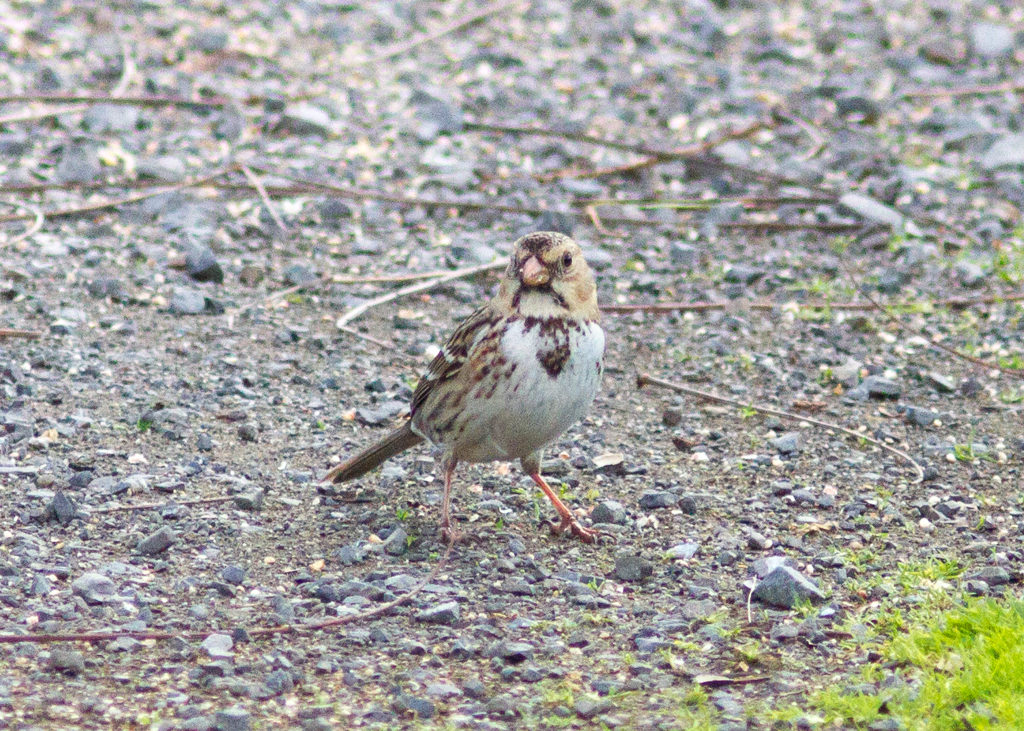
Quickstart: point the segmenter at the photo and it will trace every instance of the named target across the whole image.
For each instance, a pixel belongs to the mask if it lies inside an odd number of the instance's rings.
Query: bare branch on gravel
[[[78,206],[46,212],[45,217],[53,219],[57,218],[70,217],[92,213],[138,202],[166,193],[203,185],[234,170],[236,166],[229,166],[209,175],[170,185],[166,185],[160,188],[148,190],[146,192],[101,203]],[[0,215],[0,222],[24,220],[31,216],[23,214]],[[19,203],[19,206],[28,208],[27,204]]]
[[[246,165],[242,165],[241,170],[258,194],[264,207],[282,233],[287,234],[288,230],[283,220],[277,211],[269,196],[267,191],[259,177]]]
[[[30,237],[39,231],[45,223],[45,216],[41,209],[33,205],[21,202],[16,203],[8,203],[6,204],[16,208],[24,208],[31,212],[33,222],[20,234],[7,241],[0,243],[0,250],[13,246]]]
[[[222,496],[218,497],[181,501],[171,501],[163,503],[153,503],[137,505],[121,505],[89,510],[89,514],[109,513],[116,512],[140,510],[157,509],[165,507],[169,505],[183,506],[207,504],[214,504],[233,500],[234,496]]]
[[[0,338],[37,339],[42,336],[40,332],[23,329],[0,328]]]
[[[394,58],[429,43],[497,14],[523,4],[525,0],[501,0],[458,18],[451,22],[408,41],[400,42],[387,47],[376,53],[360,61],[342,64],[349,68],[365,66]]]
[[[67,108],[50,108],[38,110],[29,110],[6,116],[0,118],[0,125],[4,125],[39,120],[66,114],[72,114],[86,111],[88,109],[87,105]]]
[[[843,256],[839,256],[839,261],[845,273],[855,288],[862,292],[871,304],[871,309],[876,310],[901,331],[907,333],[911,332],[890,310],[881,303],[865,288],[861,288]],[[1003,367],[997,363],[991,363],[961,351],[932,338],[931,345],[953,356],[987,369],[993,369],[1020,378],[1024,378],[1024,370]],[[1017,301],[1024,298],[1020,296],[1004,297],[1003,301]]]
[[[409,286],[383,296],[368,301],[348,311],[337,320],[336,325],[340,330],[372,308],[395,300],[408,295],[430,290],[447,282],[484,272],[506,267],[507,263],[502,260],[489,263],[461,269],[453,271],[435,279]]]
[[[646,374],[638,374],[637,383],[639,388],[649,385],[655,385],[706,400],[745,409],[749,408],[755,411],[800,422],[805,422],[828,429],[836,430],[873,444],[899,457],[912,465],[918,475],[915,482],[920,483],[924,478],[924,469],[909,454],[859,432],[834,424],[809,417],[754,404],[747,404],[742,402],[684,386]]]
[[[0,95],[0,103],[29,102],[62,103],[91,103],[100,104],[100,103],[149,107],[172,106],[197,109],[219,109],[231,104],[232,100],[222,97],[209,97],[205,99],[188,99],[170,96],[127,96],[113,97],[108,94],[55,94],[38,93],[34,94],[10,94]]]
[[[1001,84],[972,86],[956,88],[939,89],[935,88],[917,89],[907,91],[902,94],[903,98],[940,98],[1007,93],[1019,93],[1024,91],[1024,84],[1017,82],[1007,82]]]
[[[258,627],[247,631],[250,637],[265,637],[283,634],[306,633],[369,620],[382,615],[410,601],[428,584],[435,580],[447,563],[454,545],[454,541],[449,541],[446,550],[432,571],[406,593],[391,601],[361,613],[344,616],[305,625],[281,625],[270,627]],[[204,639],[211,633],[207,631],[168,632],[117,630],[106,632],[87,632],[52,634],[0,634],[0,645],[27,642],[39,644],[51,644],[71,642],[106,642],[120,638],[129,638],[137,640],[167,640],[178,637],[188,640]]]
[[[622,314],[636,312],[661,313],[674,312],[698,312],[724,310],[732,305],[725,303],[701,302],[669,302],[667,303],[615,305],[605,305],[601,307],[602,312],[612,314]],[[964,309],[971,307],[1009,302],[1024,301],[1024,294],[999,296],[995,295],[971,299],[951,298],[924,303],[918,302],[889,305],[891,309],[927,304],[939,308]],[[880,305],[870,302],[800,302],[798,307],[810,309],[827,309],[843,311],[868,311],[877,309]],[[755,311],[771,311],[783,306],[778,303],[754,302],[744,306]]]
[[[714,139],[668,152],[646,153],[645,159],[634,163],[588,171],[575,168],[568,168],[534,176],[539,182],[551,182],[559,179],[570,178],[584,179],[601,177],[610,175],[634,173],[667,161],[683,159],[703,155],[715,147],[728,141],[743,138],[774,125],[760,120],[740,129],[728,132]]]

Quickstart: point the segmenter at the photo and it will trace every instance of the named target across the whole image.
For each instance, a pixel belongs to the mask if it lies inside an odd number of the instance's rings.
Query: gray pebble
[[[654,567],[652,562],[639,556],[633,555],[616,555],[614,574],[618,580],[631,582],[640,581],[651,576],[653,572]]]
[[[417,621],[433,624],[437,624],[454,625],[460,620],[460,610],[458,602],[451,601],[421,610],[416,616]]]
[[[752,597],[766,604],[777,607],[788,609],[792,608],[802,601],[811,600],[824,600],[824,596],[818,588],[799,572],[788,566],[778,566],[755,586]]]
[[[164,526],[139,542],[136,549],[141,555],[154,555],[162,552],[166,550],[177,541],[175,534],[169,527]]]

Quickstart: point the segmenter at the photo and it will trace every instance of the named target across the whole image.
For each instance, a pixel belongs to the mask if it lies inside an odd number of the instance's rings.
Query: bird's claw
[[[609,538],[614,542],[615,538],[612,534],[583,526],[573,516],[563,516],[560,523],[550,522],[549,527],[552,533],[559,536],[567,530],[574,536],[578,538],[583,542],[589,544],[595,543],[600,538]]]

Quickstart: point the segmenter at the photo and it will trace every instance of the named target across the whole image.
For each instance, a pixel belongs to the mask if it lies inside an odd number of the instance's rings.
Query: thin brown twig
[[[137,505],[121,505],[88,510],[89,514],[96,514],[129,511],[155,509],[171,506],[184,506],[221,503],[233,500],[235,496],[219,496],[221,497],[208,498],[180,501],[170,501],[162,503],[153,503]]]
[[[669,302],[665,303],[613,305],[602,305],[601,312],[612,314],[623,314],[637,312],[659,313],[676,312],[696,312],[724,310],[731,305],[724,303],[701,302]],[[951,298],[928,303],[933,307],[939,307],[955,309],[965,309],[970,307],[1020,301],[1024,301],[1024,294],[1017,295],[988,296],[971,299]],[[870,302],[825,302],[798,302],[798,307],[812,309],[830,309],[840,311],[865,311],[877,309],[877,305]],[[755,302],[744,305],[751,310],[760,311],[771,311],[784,305],[780,303]],[[889,309],[921,306],[921,302],[889,304]]]
[[[710,401],[728,405],[743,409],[751,409],[755,411],[800,422],[806,422],[824,428],[836,430],[873,444],[907,461],[916,470],[918,477],[916,482],[922,482],[924,478],[924,469],[910,455],[881,441],[851,429],[810,417],[754,404],[746,404],[739,401],[691,388],[652,376],[645,373],[637,376],[637,384],[639,388],[649,385],[655,385]]]
[[[128,44],[120,34],[117,41],[121,47],[122,55],[122,63],[123,67],[121,76],[117,83],[110,93],[111,98],[119,98],[123,97],[129,86],[136,69]]]
[[[0,328],[0,338],[37,339],[41,337],[41,332],[24,329],[4,328]]]
[[[89,106],[74,107],[59,109],[26,110],[19,113],[9,115],[0,118],[0,125],[4,125],[31,121],[35,121],[52,117],[83,112],[88,110]]]
[[[209,175],[154,189],[147,190],[146,192],[113,200],[107,202],[77,206],[46,212],[45,217],[53,219],[54,218],[70,217],[92,213],[138,202],[166,193],[203,185],[234,170],[236,166],[232,165]],[[29,215],[0,215],[0,222],[23,220],[28,219]]]
[[[188,99],[170,96],[129,96],[113,97],[108,94],[56,94],[35,93],[31,94],[10,94],[0,95],[0,103],[31,102],[56,103],[76,103],[130,105],[146,107],[174,106],[199,109],[214,108],[218,109],[231,104],[231,100],[224,97],[210,97],[206,99]]]
[[[489,17],[522,4],[526,0],[501,0],[470,13],[440,27],[407,41],[396,43],[360,61],[343,63],[343,67],[352,68],[365,66],[381,62],[409,52],[420,46],[430,43]]]
[[[383,349],[388,350],[398,355],[402,358],[411,363],[418,362],[417,359],[401,350],[394,345],[378,339],[365,333],[363,333],[348,325],[342,325],[337,328],[348,334],[371,343]]]
[[[278,213],[269,196],[267,191],[259,177],[247,166],[243,164],[240,168],[246,178],[257,192],[262,202],[264,207],[282,233],[287,234],[288,230],[283,220]]]
[[[455,542],[449,541],[445,552],[431,572],[408,592],[391,601],[369,610],[355,614],[321,621],[305,625],[286,624],[268,627],[258,627],[247,631],[251,637],[265,637],[283,634],[313,632],[338,626],[369,620],[386,613],[410,601],[438,576],[447,564]],[[72,642],[107,642],[120,638],[129,638],[141,641],[148,640],[168,640],[177,637],[187,640],[205,639],[212,633],[208,631],[188,631],[180,632],[115,630],[111,631],[93,631],[52,634],[0,634],[0,645],[27,642],[39,644],[50,644]]]
[[[815,231],[825,233],[851,233],[861,231],[867,226],[863,223],[849,224],[819,223],[750,222],[725,222],[716,225],[721,229],[733,229],[748,230],[756,232],[768,232]]]
[[[826,140],[811,124],[798,115],[793,113],[783,113],[777,110],[773,113],[778,117],[796,124],[801,130],[806,135],[812,140],[813,144],[811,148],[803,154],[799,155],[798,159],[804,161],[812,159],[818,155],[826,145]]]
[[[859,288],[857,280],[844,257],[840,254],[839,261],[845,273],[855,288],[860,289],[875,310],[882,314],[890,323],[897,327],[901,332],[912,333],[907,326],[886,307],[882,304],[866,289]],[[1015,369],[1003,367],[997,363],[990,363],[952,347],[932,338],[931,345],[951,355],[981,367],[998,370],[1003,373],[1024,379],[1024,369]]]
[[[642,161],[588,171],[572,167],[534,176],[539,182],[550,182],[565,178],[588,179],[612,175],[633,173],[669,161],[689,158],[705,154],[717,146],[729,141],[746,137],[770,125],[762,121],[758,121],[740,129],[728,132],[714,139],[670,151],[658,153],[648,153]]]
[[[14,246],[22,241],[27,239],[39,231],[44,224],[45,220],[44,212],[36,206],[22,202],[17,203],[6,203],[16,208],[24,208],[31,212],[33,216],[33,222],[21,233],[11,239],[0,244],[0,251],[6,248]]]
[[[935,88],[909,90],[902,93],[903,98],[935,98],[980,95],[1009,92],[1014,93],[1024,92],[1024,84],[1017,82],[1007,82],[1002,84],[988,85],[982,85],[954,88],[939,89]]]
[[[343,314],[336,322],[336,326],[341,329],[359,317],[371,308],[390,302],[405,296],[429,290],[447,282],[500,268],[507,267],[506,261],[497,261],[466,268],[453,271],[435,279],[409,286],[388,294],[367,301]]]

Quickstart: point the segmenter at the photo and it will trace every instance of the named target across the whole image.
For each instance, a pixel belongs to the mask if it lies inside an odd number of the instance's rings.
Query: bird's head
[[[512,309],[524,316],[545,317],[568,314],[572,316],[595,320],[599,318],[594,278],[578,244],[568,236],[555,232],[538,232],[523,237],[514,243],[509,266],[505,273],[500,295]]]

